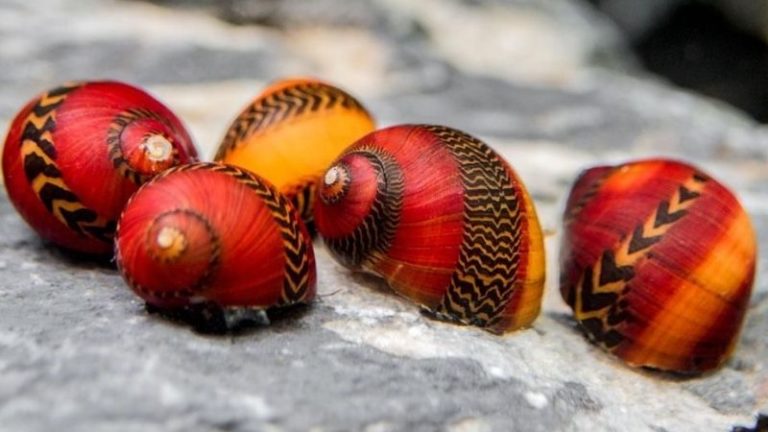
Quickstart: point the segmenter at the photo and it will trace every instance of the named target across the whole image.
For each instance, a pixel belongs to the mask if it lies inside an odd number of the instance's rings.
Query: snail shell
[[[362,105],[352,96],[338,88],[314,79],[294,78],[279,81],[269,86],[240,113],[228,129],[214,160],[243,167],[257,173],[270,181],[293,202],[307,224],[311,228],[313,188],[323,171],[338,155],[342,150],[361,137],[374,129],[374,120]]]
[[[191,139],[181,123],[171,111],[143,90],[118,82],[85,82],[64,85],[46,92],[30,101],[16,116],[11,125],[3,149],[3,173],[9,197],[23,218],[45,239],[65,248],[90,254],[104,254],[112,251],[115,223],[125,203],[141,184],[156,173],[174,165],[196,160],[197,155]]]
[[[593,342],[629,364],[685,373],[703,372],[717,368],[727,359],[736,344],[747,306],[755,273],[756,241],[748,216],[732,193],[715,180],[695,167],[672,160],[655,159],[632,162],[614,167],[597,167],[585,171],[573,186],[565,212],[565,230],[561,258],[561,293],[582,328]]]
[[[544,279],[544,253],[542,235],[531,198],[511,167],[485,144],[462,132],[442,126],[402,125],[377,131],[366,136],[347,149],[330,167],[318,185],[315,215],[317,228],[335,258],[350,269],[371,272],[384,278],[395,291],[421,305],[440,319],[474,325],[499,333],[530,325],[539,313]]]
[[[120,218],[116,240],[116,255],[118,267],[130,287],[150,305],[162,310],[182,309],[204,304],[231,310],[242,308],[259,309],[309,302],[315,297],[316,271],[311,238],[291,203],[269,183],[245,170],[221,164],[197,163],[172,168],[147,183],[132,197]]]

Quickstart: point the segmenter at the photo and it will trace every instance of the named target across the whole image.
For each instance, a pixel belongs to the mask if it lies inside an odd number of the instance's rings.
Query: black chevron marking
[[[696,172],[693,176],[693,180],[699,183],[703,183],[708,181],[710,177],[705,174],[700,172]]]
[[[112,220],[113,221],[108,221],[106,225],[102,226],[94,225],[88,225],[82,226],[83,231],[84,231],[88,234],[105,242],[111,242],[114,237],[115,230],[117,225],[116,221]]]
[[[696,191],[692,191],[681,185],[679,188],[679,192],[680,198],[679,202],[682,203],[699,197],[700,193]]]
[[[443,141],[457,162],[464,187],[464,237],[460,247],[459,262],[451,280],[451,284],[436,312],[441,317],[491,328],[500,322],[502,313],[517,286],[517,270],[520,259],[519,249],[522,238],[522,226],[524,219],[521,210],[521,200],[504,163],[489,147],[473,137],[452,129],[440,127],[429,127],[430,131]]]
[[[285,305],[304,301],[310,287],[309,280],[312,263],[309,259],[309,253],[307,245],[299,227],[299,220],[293,210],[286,197],[264,183],[248,172],[233,166],[207,163],[199,163],[180,167],[173,169],[179,171],[186,170],[209,169],[227,174],[251,189],[260,196],[271,211],[274,220],[280,230],[284,245],[284,255],[286,263],[284,270],[285,277],[281,304]]]
[[[630,312],[625,309],[621,309],[612,307],[609,311],[606,321],[607,325],[612,327],[616,326],[622,322],[631,320],[631,316]]]
[[[669,213],[669,202],[664,201],[659,204],[657,211],[654,223],[654,227],[657,228],[674,222],[680,219],[686,214],[686,210],[682,209],[672,213]]]
[[[100,222],[97,213],[83,206],[78,197],[61,182],[62,175],[56,164],[57,153],[55,145],[45,135],[52,136],[56,129],[55,112],[65,100],[66,95],[80,86],[76,85],[57,88],[40,97],[33,106],[25,122],[20,144],[30,141],[35,144],[35,149],[26,149],[22,155],[24,172],[29,183],[37,182],[40,186],[35,186],[35,191],[45,208],[69,228],[80,234],[87,234],[104,241],[110,242],[115,223],[109,222],[104,226],[98,226]],[[41,154],[45,155],[50,161],[46,160]],[[68,203],[65,207],[56,203],[63,204]],[[42,123],[40,127],[35,126]]]
[[[29,153],[23,160],[25,176],[30,183],[40,175],[52,178],[61,178],[61,173],[55,165],[46,163],[45,159],[33,153]]]
[[[39,196],[48,211],[53,213],[54,207],[54,202],[58,200],[75,203],[79,202],[78,198],[75,194],[52,183],[45,183],[39,191]],[[84,222],[93,221],[89,219]]]
[[[602,344],[608,349],[614,348],[620,344],[624,339],[624,336],[619,332],[615,329],[611,328],[607,332],[603,333],[601,340]]]
[[[594,293],[593,278],[593,272],[591,268],[589,268],[585,271],[583,281],[579,293],[581,301],[581,312],[586,313],[601,310],[613,304],[616,300],[618,296],[615,292],[610,292]]]
[[[351,96],[339,89],[325,84],[315,83],[303,83],[280,90],[265,97],[259,98],[239,115],[231,125],[217,152],[215,159],[220,160],[240,143],[257,131],[290,118],[317,111],[333,109],[338,106],[365,112],[364,108]]]
[[[72,83],[74,84],[60,86],[48,91],[46,95],[53,98],[67,95],[69,93],[82,85],[81,83]]]
[[[601,271],[599,279],[599,283],[601,286],[610,283],[622,281],[628,281],[634,277],[634,271],[632,266],[617,266],[614,254],[611,250],[605,250],[601,259]]]
[[[94,212],[85,208],[79,208],[73,211],[62,208],[60,208],[59,211],[66,222],[67,226],[74,231],[78,232],[80,234],[84,234],[85,232],[80,224],[87,223],[93,223],[98,219],[98,215]]]
[[[313,179],[308,181],[295,185],[288,190],[284,192],[299,213],[309,232],[314,236],[313,212],[313,208],[315,196],[316,183]]]
[[[32,112],[39,117],[43,117],[47,115],[56,109],[57,109],[60,104],[58,103],[54,103],[47,105],[43,105],[39,103],[32,108]]]
[[[582,283],[570,290],[568,302],[574,309],[582,327],[591,339],[609,350],[613,349],[624,340],[621,324],[634,322],[636,318],[632,313],[626,296],[631,290],[631,281],[634,276],[633,266],[618,266],[612,251],[604,251],[601,260],[601,274],[599,280],[599,286],[614,282],[625,282],[624,286],[614,292],[594,294],[596,289],[592,282],[593,268],[588,266],[583,273]],[[661,235],[646,237],[643,232],[644,224],[638,224],[633,232],[628,249],[630,255],[646,250],[662,239]],[[687,210],[683,209],[670,213],[670,201],[661,201],[658,206],[654,219],[654,228],[659,228],[673,223],[685,216]],[[680,204],[698,198],[701,194],[697,191],[689,189],[682,185],[678,188]],[[697,182],[705,182],[708,178],[696,172],[692,179]],[[576,310],[574,300],[578,295],[581,300],[581,310]],[[593,312],[598,312],[588,318],[578,317]],[[568,284],[567,280],[563,279],[562,285]]]
[[[624,340],[624,337],[621,333],[614,329],[605,329],[602,321],[598,318],[590,318],[579,322],[584,329],[590,339],[604,346],[605,348],[610,349],[614,348]]]
[[[56,124],[52,117],[48,117],[42,127],[38,129],[31,121],[26,123],[22,134],[22,142],[25,140],[30,140],[36,143],[45,154],[51,159],[55,159],[57,155],[55,148],[52,143],[42,138],[42,135],[46,132],[52,132],[55,128]]]
[[[651,246],[661,240],[661,236],[644,237],[643,229],[643,225],[638,225],[633,232],[631,240],[629,245],[628,252],[630,255],[645,249]]]

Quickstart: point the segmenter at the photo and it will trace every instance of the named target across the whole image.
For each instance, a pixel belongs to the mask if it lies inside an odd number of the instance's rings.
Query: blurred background
[[[567,131],[569,140],[580,142],[581,126],[600,126],[588,136],[590,141],[626,137],[626,130],[640,127],[633,110],[667,123],[698,110],[717,116],[718,121],[768,120],[768,87],[762,84],[768,73],[768,2],[761,0],[354,0],[41,0],[0,0],[0,119],[8,119],[24,101],[40,91],[65,80],[105,78],[121,79],[157,90],[186,115],[200,146],[210,154],[229,120],[267,82],[286,75],[314,75],[332,81],[368,100],[384,123],[404,120],[449,123],[482,134],[538,138],[561,138]],[[633,96],[641,86],[665,81],[724,102],[719,109],[678,98],[655,111],[648,99]],[[613,107],[603,113],[593,100],[609,97],[630,112]],[[723,133],[719,124],[696,130],[699,135]],[[549,124],[532,127],[531,117]],[[542,113],[543,106],[567,110]],[[423,96],[440,93],[441,101]],[[685,136],[676,138],[683,144],[692,138]]]
[[[1,0],[0,83],[35,90],[63,77],[106,76],[158,83],[270,77],[293,71],[338,77],[343,80],[355,76],[352,86],[385,86],[378,78],[412,81],[399,85],[439,87],[445,75],[446,62],[482,74],[529,81],[566,80],[581,66],[617,68],[634,73],[651,72],[678,85],[727,102],[760,121],[768,121],[768,87],[762,84],[768,73],[768,2],[761,0],[426,0],[416,2],[401,0],[156,0],[143,5],[139,2],[45,0],[33,3],[21,0]],[[307,63],[291,67],[284,63],[299,57]],[[223,22],[241,25],[241,29],[224,30]],[[162,11],[149,6],[151,2],[169,8]],[[161,21],[171,13],[176,19]]]

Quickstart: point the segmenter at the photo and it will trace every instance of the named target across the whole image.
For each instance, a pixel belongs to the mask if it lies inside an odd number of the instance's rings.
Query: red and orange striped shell
[[[45,239],[65,248],[92,254],[105,254],[112,252],[115,223],[126,202],[142,183],[155,174],[171,166],[197,160],[197,154],[191,139],[178,118],[167,108],[143,90],[118,82],[85,82],[65,85],[51,90],[33,99],[17,114],[10,127],[3,150],[3,173],[9,197],[23,218]]]
[[[366,136],[347,149],[330,167],[317,187],[315,218],[317,228],[334,257],[350,269],[368,271],[383,277],[396,292],[418,303],[441,319],[481,327],[497,334],[530,325],[539,313],[545,272],[542,234],[533,204],[522,183],[508,163],[482,142],[462,132],[442,126],[402,125],[377,131]]]
[[[316,269],[311,239],[293,206],[271,184],[247,171],[221,164],[199,163],[172,168],[146,184],[131,198],[119,220],[116,241],[116,256],[119,269],[131,288],[150,305],[162,310],[176,310],[202,305],[211,305],[224,310],[261,309],[309,302],[314,298],[316,290]]]
[[[561,294],[574,311],[575,318],[592,341],[631,365],[687,373],[703,372],[717,368],[727,359],[736,344],[749,299],[755,271],[756,241],[748,216],[733,194],[722,185],[695,167],[672,160],[655,159],[628,163],[613,167],[597,167],[585,171],[576,182],[570,194],[564,216],[565,230],[561,258]]]
[[[341,89],[315,79],[291,78],[272,83],[240,113],[228,130],[215,156],[215,160],[243,167],[257,173],[270,181],[293,202],[307,224],[311,227],[313,188],[325,169],[345,148],[364,135],[374,130],[374,120],[365,108],[353,97]]]

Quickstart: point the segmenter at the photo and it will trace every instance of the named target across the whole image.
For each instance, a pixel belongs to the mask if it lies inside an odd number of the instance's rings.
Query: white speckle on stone
[[[391,424],[391,423],[384,421],[379,422],[373,423],[365,426],[364,431],[367,432],[389,432],[398,429]]]
[[[463,418],[446,426],[446,432],[484,432],[492,430],[491,426],[483,419],[474,417],[470,417],[468,418]]]
[[[38,267],[38,264],[34,262],[28,261],[26,261],[21,264],[20,268],[25,271],[28,270],[34,269]]]
[[[159,398],[162,404],[168,406],[183,404],[185,400],[185,394],[180,389],[169,382],[160,382],[158,388],[159,386]]]
[[[37,286],[42,286],[47,284],[47,282],[40,275],[35,273],[31,273],[29,276],[33,284]]]
[[[506,375],[503,369],[503,368],[493,366],[489,366],[487,370],[488,374],[493,377],[498,378],[504,378]]]
[[[541,409],[547,406],[548,402],[548,398],[544,394],[537,392],[525,392],[524,396],[528,404],[537,409]]]
[[[234,400],[236,400],[241,404],[245,411],[252,414],[256,417],[262,419],[270,419],[274,414],[272,408],[268,405],[263,397],[258,395],[240,393],[242,394],[237,394]]]

